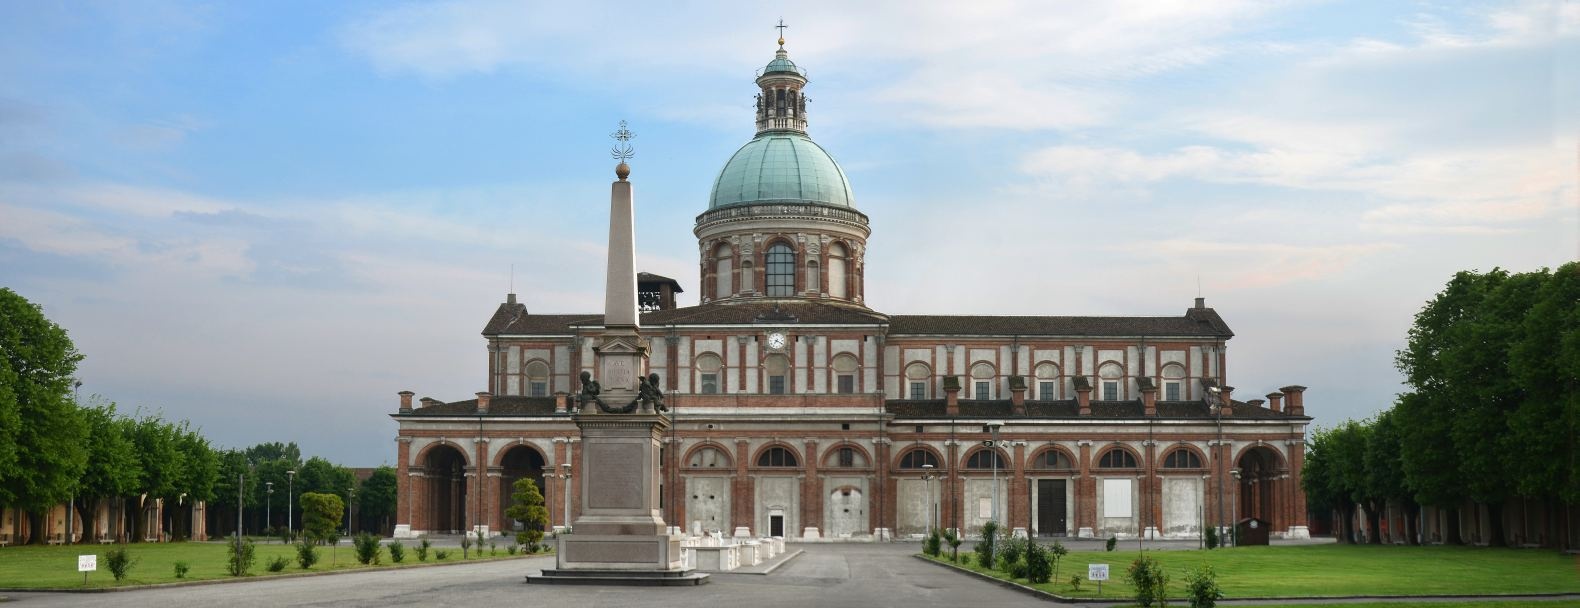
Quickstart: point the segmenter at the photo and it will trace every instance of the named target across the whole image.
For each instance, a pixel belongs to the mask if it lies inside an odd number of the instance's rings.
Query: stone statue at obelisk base
[[[659,496],[659,458],[661,438],[671,423],[664,413],[657,375],[646,377],[647,343],[640,335],[637,308],[632,185],[627,179],[631,168],[623,161],[630,157],[629,134],[622,122],[614,155],[622,161],[616,168],[617,180],[612,185],[604,329],[595,350],[596,381],[584,374],[583,401],[574,419],[581,432],[582,459],[581,512],[572,524],[573,533],[558,536],[556,569],[545,569],[540,576],[527,576],[528,583],[647,585],[694,585],[706,583],[708,575],[686,569],[681,550],[682,535],[669,535],[661,514]]]

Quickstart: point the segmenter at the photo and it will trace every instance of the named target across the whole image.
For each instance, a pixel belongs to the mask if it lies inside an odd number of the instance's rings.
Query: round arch
[[[470,505],[469,497],[475,488],[467,474],[467,470],[472,468],[465,451],[453,442],[441,439],[423,448],[417,457],[422,466],[426,498],[426,520],[420,523],[420,529],[436,532],[458,533],[466,528],[466,518]]]
[[[1002,464],[997,469],[1001,471],[1011,470],[1012,462],[1007,452],[1003,448],[982,446],[978,445],[965,453],[959,463],[959,470],[964,471],[990,471],[992,467],[973,468],[967,466],[974,457],[981,452],[992,451],[997,453]]]
[[[1137,464],[1136,469],[1145,469],[1147,464],[1145,460],[1139,452],[1134,448],[1126,444],[1117,442],[1104,446],[1101,451],[1097,453],[1093,460],[1093,470],[1130,470],[1121,468],[1109,468],[1105,469],[1099,465],[1105,456],[1115,450],[1119,450],[1129,454],[1134,459]]]
[[[1079,461],[1071,450],[1060,445],[1056,444],[1050,444],[1037,449],[1028,460],[1025,466],[1026,470],[1035,470],[1044,471],[1079,470]],[[1067,469],[1060,469],[1038,468],[1033,466],[1033,463],[1039,462],[1042,457],[1049,452],[1053,452],[1062,455],[1071,466]]]
[[[1201,469],[1211,469],[1211,463],[1205,453],[1194,445],[1189,443],[1181,443],[1166,447],[1168,448],[1161,452],[1157,468],[1160,473],[1166,473],[1172,471],[1180,471],[1182,470],[1191,471],[1192,476],[1198,474]],[[1163,465],[1168,459],[1169,455],[1181,451],[1188,452],[1196,456],[1202,466],[1194,469],[1174,469],[1164,468]]]
[[[447,447],[454,450],[459,453],[463,463],[466,466],[472,466],[470,456],[464,448],[458,443],[445,437],[432,441],[417,451],[412,457],[411,466],[424,466],[423,464],[435,449],[441,447]]]
[[[798,462],[792,467],[762,467],[760,468],[779,469],[799,469],[803,467],[805,463],[804,455],[793,446],[783,441],[774,440],[758,448],[752,455],[747,465],[752,468],[759,468],[758,462],[763,455],[775,448],[781,448],[787,451]]]
[[[1242,449],[1234,462],[1240,479],[1231,482],[1237,485],[1236,495],[1238,503],[1235,513],[1237,519],[1254,518],[1269,522],[1276,529],[1284,525],[1281,515],[1286,498],[1285,486],[1290,482],[1282,456],[1277,449],[1265,444],[1255,444]]]
[[[941,472],[947,462],[940,451],[930,445],[924,444],[913,444],[900,451],[894,456],[891,465],[891,469],[895,471],[911,471],[920,472],[924,470],[920,468],[902,468],[901,465],[906,455],[916,451],[924,452],[931,455],[933,460],[941,465],[935,471]]]
[[[536,486],[539,494],[549,500],[547,481],[543,477],[544,472],[553,470],[543,451],[530,443],[518,441],[499,450],[497,460],[498,474],[497,503],[494,513],[501,530],[510,529],[521,529],[522,523],[516,520],[510,519],[505,514],[512,503],[516,484],[519,480],[528,479]]]
[[[873,457],[864,447],[857,443],[842,439],[839,443],[833,444],[822,450],[819,456],[819,468],[841,468],[837,463],[829,465],[828,461],[838,457],[838,451],[842,448],[851,448],[855,450],[858,460],[867,464],[858,464],[853,468],[869,468],[874,461]]]
[[[682,458],[682,467],[687,469],[702,468],[709,468],[733,470],[734,466],[733,457],[727,446],[712,440],[706,440],[687,449]],[[716,467],[693,467],[689,464],[695,456],[699,455],[706,450],[712,449],[722,454],[724,461],[722,466]]]

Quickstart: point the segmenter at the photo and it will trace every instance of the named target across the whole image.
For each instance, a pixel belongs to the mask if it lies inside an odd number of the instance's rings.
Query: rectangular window
[[[546,397],[548,390],[546,382],[530,382],[530,397]]]
[[[909,398],[913,400],[922,400],[927,398],[926,382],[914,381],[910,383],[910,393]]]
[[[1165,401],[1177,401],[1181,400],[1180,391],[1180,382],[1169,382],[1165,384]]]
[[[975,383],[975,393],[974,398],[980,400],[991,399],[991,382],[987,381],[979,381]]]
[[[785,394],[785,376],[778,375],[768,377],[769,391],[768,389],[769,394]]]
[[[837,377],[838,385],[838,392],[842,394],[851,394],[855,392],[854,381],[854,375],[841,375]]]
[[[1049,381],[1039,382],[1038,391],[1038,398],[1042,400],[1052,400],[1056,398],[1055,382]]]
[[[851,467],[855,466],[854,459],[855,453],[853,448],[842,448],[839,453],[839,466],[844,467]]]
[[[701,388],[700,392],[703,394],[716,394],[719,392],[718,381],[718,374],[714,373],[705,373],[701,375]]]
[[[1105,381],[1103,384],[1103,394],[1102,399],[1106,401],[1115,401],[1119,400],[1119,383],[1116,381]]]

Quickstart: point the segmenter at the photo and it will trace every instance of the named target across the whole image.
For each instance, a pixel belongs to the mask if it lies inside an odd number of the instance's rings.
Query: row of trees
[[[1417,314],[1406,345],[1395,358],[1409,388],[1388,410],[1365,422],[1348,422],[1312,433],[1304,474],[1305,490],[1314,509],[1335,509],[1350,515],[1358,505],[1366,507],[1371,530],[1377,530],[1377,517],[1387,503],[1401,504],[1413,515],[1419,505],[1445,508],[1452,522],[1465,498],[1487,505],[1492,523],[1488,543],[1505,545],[1514,539],[1502,538],[1503,504],[1514,497],[1553,507],[1552,511],[1580,502],[1580,284],[1580,263],[1571,262],[1554,271],[1459,273]],[[1341,538],[1355,538],[1348,516],[1339,522]],[[1415,540],[1421,522],[1408,517],[1406,535]],[[1451,525],[1447,542],[1460,542]]]
[[[385,529],[395,510],[396,477],[392,468],[382,467],[360,485],[350,470],[316,457],[303,462],[296,444],[267,443],[240,450],[218,450],[186,422],[170,422],[155,414],[122,415],[114,403],[78,404],[75,375],[81,357],[64,329],[49,320],[38,307],[10,289],[0,288],[0,506],[27,513],[32,542],[45,541],[45,514],[56,505],[74,501],[89,515],[80,527],[88,540],[123,531],[123,541],[166,536],[189,537],[192,510],[197,502],[209,503],[210,531],[234,530],[238,478],[244,480],[241,499],[250,516],[248,532],[284,526],[291,483],[287,471],[296,471],[294,493],[319,492],[345,497],[355,487],[364,529]],[[99,531],[93,515],[108,505],[112,519],[126,524]],[[163,499],[165,521],[152,521],[141,515],[157,500]],[[274,482],[274,494],[269,494],[267,482]],[[300,514],[291,527],[300,530]]]

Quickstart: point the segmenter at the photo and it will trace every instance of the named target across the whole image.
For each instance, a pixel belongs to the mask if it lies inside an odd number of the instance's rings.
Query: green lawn
[[[107,587],[195,580],[231,578],[227,571],[228,546],[221,542],[180,542],[176,543],[144,543],[127,545],[136,563],[122,582],[116,583],[107,567],[105,552],[114,545],[26,546],[0,548],[0,589],[45,589],[83,586],[83,575],[76,571],[77,556],[92,553],[98,555],[98,570],[88,574],[88,587]],[[296,563],[294,546],[276,543],[256,543],[256,559],[249,576],[258,577],[304,572]],[[357,563],[352,543],[343,540],[337,548],[320,547],[320,561],[309,572],[320,572],[375,568]],[[289,559],[289,565],[280,573],[268,572],[267,565],[276,555]],[[401,566],[419,564],[413,542],[405,541],[405,559]],[[191,567],[185,579],[175,578],[174,563],[185,560]],[[504,544],[499,544],[496,556],[489,556],[484,546],[485,559],[509,559]],[[451,546],[445,563],[461,561],[461,549]],[[380,550],[381,567],[392,567],[388,546]],[[430,548],[427,563],[437,563],[437,548]]]
[[[1466,602],[1376,602],[1333,604],[1297,604],[1281,605],[1277,608],[1343,608],[1460,608],[1488,606],[1494,608],[1571,608],[1580,607],[1580,601],[1563,600],[1539,601],[1524,600],[1520,601],[1478,601],[1473,604]]]
[[[1209,551],[1151,551],[1147,554],[1162,563],[1170,579],[1171,597],[1183,597],[1185,572],[1202,564],[1212,564],[1226,597],[1293,597],[1481,594],[1580,593],[1580,558],[1549,551],[1436,546],[1423,547],[1334,545],[1242,547]],[[1069,597],[1096,597],[1096,585],[1085,580],[1088,563],[1109,563],[1111,580],[1103,584],[1103,597],[1127,597],[1132,588],[1123,580],[1125,571],[1138,554],[1134,551],[1072,552],[1059,564],[1060,579],[1034,587]],[[963,550],[960,561],[971,570],[983,572]],[[1083,579],[1080,591],[1072,590],[1068,579],[1078,573]],[[1008,575],[993,570],[992,576],[1008,580]]]

